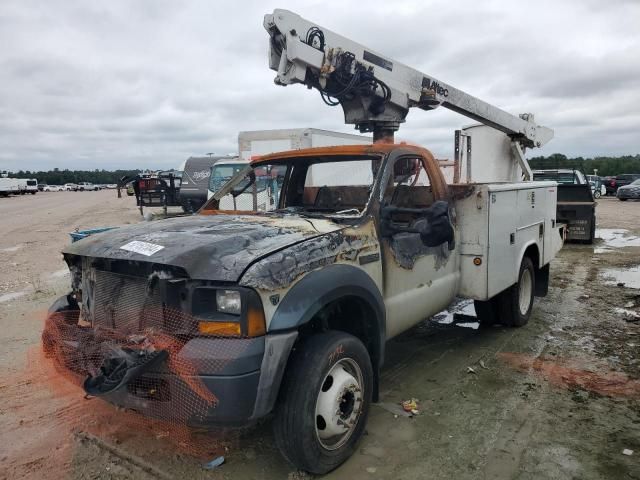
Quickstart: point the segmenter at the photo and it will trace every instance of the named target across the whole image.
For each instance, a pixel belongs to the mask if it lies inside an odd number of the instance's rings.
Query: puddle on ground
[[[509,352],[501,352],[495,356],[517,370],[526,373],[531,373],[541,376],[555,386],[573,389],[578,388],[606,396],[640,398],[640,380],[630,379],[626,374],[606,369],[603,365],[600,369],[593,360],[589,361],[586,368],[576,360],[557,358],[536,357],[525,354]]]
[[[607,285],[616,285],[623,282],[625,287],[640,289],[640,265],[636,266],[627,268],[611,268],[601,271],[600,275]]]
[[[27,294],[29,292],[25,291],[22,291],[18,292],[13,292],[0,295],[0,303],[1,303],[13,300],[21,297]]]
[[[604,245],[595,248],[593,253],[605,253],[610,252],[617,248],[621,248],[631,246],[640,246],[640,237],[635,236],[625,229],[596,229],[596,238],[602,239]]]
[[[455,322],[455,314],[459,314],[471,317],[475,317],[476,315],[473,299],[459,299],[452,304],[448,309],[438,313],[432,317],[432,320],[440,324],[454,324],[461,327],[467,328],[478,329],[479,327],[479,322]]]

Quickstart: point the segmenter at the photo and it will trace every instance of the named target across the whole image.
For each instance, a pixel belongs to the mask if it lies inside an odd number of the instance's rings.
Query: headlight
[[[237,315],[241,315],[241,296],[239,291],[233,290],[216,290],[216,301],[217,309],[219,312],[232,314]]]

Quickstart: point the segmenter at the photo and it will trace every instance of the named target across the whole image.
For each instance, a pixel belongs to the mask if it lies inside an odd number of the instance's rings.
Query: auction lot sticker
[[[164,246],[159,245],[141,241],[132,241],[120,247],[121,249],[141,254],[146,256],[150,256],[156,253],[164,248]]]

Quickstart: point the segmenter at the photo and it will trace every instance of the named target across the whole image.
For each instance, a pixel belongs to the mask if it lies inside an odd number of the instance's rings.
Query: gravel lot
[[[413,397],[420,399],[420,415],[413,418],[397,417],[379,405],[372,408],[367,434],[356,455],[326,478],[445,479],[640,479],[640,321],[640,202],[602,198],[598,207],[599,239],[594,246],[567,244],[551,267],[552,285],[548,297],[537,300],[530,324],[520,329],[494,328],[484,331],[429,319],[390,343],[382,380],[382,403],[392,404]],[[226,434],[208,434],[212,455],[225,454],[227,463],[215,471],[202,470],[202,459],[182,454],[179,447],[158,430],[131,428],[130,415],[95,399],[86,401],[79,389],[52,381],[51,374],[39,361],[39,339],[44,311],[55,298],[67,291],[68,277],[59,252],[74,229],[138,222],[142,220],[130,196],[117,199],[115,191],[56,192],[0,199],[0,331],[0,478],[167,478],[294,479],[308,478],[304,473],[292,471],[275,449],[268,421],[252,429]],[[633,450],[633,455],[623,455],[623,449]]]

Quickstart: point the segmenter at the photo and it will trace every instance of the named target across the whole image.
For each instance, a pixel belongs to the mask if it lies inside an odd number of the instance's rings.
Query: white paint
[[[165,248],[163,246],[147,242],[139,241],[132,241],[120,247],[121,249],[141,254],[146,256],[150,256]]]
[[[11,247],[5,248],[0,250],[0,252],[8,252],[6,253],[14,252],[18,250],[24,246],[21,244]]]
[[[69,269],[65,267],[65,268],[59,270],[50,274],[49,273],[49,278],[53,279],[62,278],[67,276],[70,274]]]
[[[466,322],[464,323],[457,323],[456,326],[467,328],[478,329],[479,327],[479,322]]]
[[[27,294],[29,292],[25,291],[22,291],[18,292],[13,292],[1,295],[0,296],[0,303],[5,302],[19,298]]]

